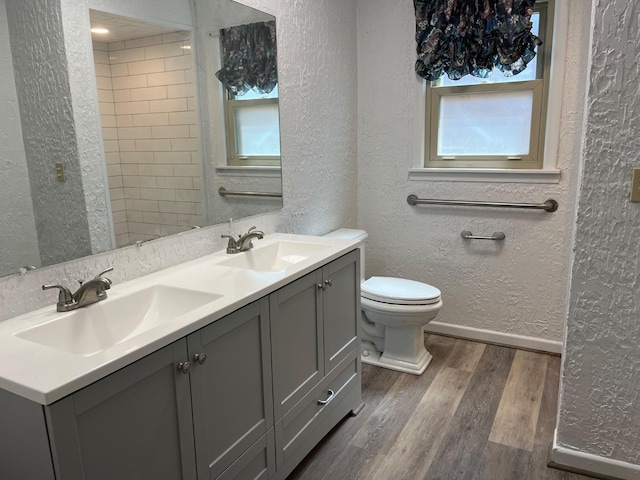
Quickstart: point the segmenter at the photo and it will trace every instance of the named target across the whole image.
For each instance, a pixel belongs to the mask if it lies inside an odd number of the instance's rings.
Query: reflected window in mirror
[[[228,164],[232,166],[280,166],[280,151],[276,29],[274,20],[239,25],[220,30],[220,42],[222,65],[216,76],[223,86],[227,156]]]
[[[278,91],[277,86],[270,93],[260,94],[252,90],[241,96],[234,95],[227,91],[227,97],[225,102],[228,161],[229,165],[268,166],[280,166],[279,110],[278,99]]]

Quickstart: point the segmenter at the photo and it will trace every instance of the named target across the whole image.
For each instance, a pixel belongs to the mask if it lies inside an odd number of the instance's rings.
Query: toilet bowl
[[[362,362],[382,367],[418,375],[423,374],[433,356],[425,349],[423,327],[436,317],[442,305],[440,290],[428,284],[400,278],[374,276],[364,282],[364,244],[367,234],[363,230],[341,229],[327,235],[334,237],[356,239],[360,240],[361,268],[361,316],[360,325]]]
[[[432,359],[432,355],[425,349],[423,327],[435,318],[442,306],[441,291],[428,284],[405,279],[385,277],[372,277],[361,284],[361,292],[362,362],[418,375],[422,374]]]

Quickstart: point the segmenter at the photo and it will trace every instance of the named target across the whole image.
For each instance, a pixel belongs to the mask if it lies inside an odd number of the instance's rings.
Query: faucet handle
[[[238,242],[233,235],[234,234],[230,234],[228,235],[225,234],[221,235],[221,238],[228,238],[227,251],[227,253],[236,253],[236,250],[238,246]]]
[[[97,279],[101,277],[105,274],[114,270],[114,267],[108,267],[108,268],[96,275],[94,278]]]
[[[250,227],[245,235],[245,236],[250,234],[251,233],[262,235],[264,235],[264,232],[260,230],[256,230],[256,226],[251,226],[253,227]],[[261,238],[263,237],[259,237],[257,238]]]
[[[42,290],[52,289],[55,288],[59,289],[59,293],[58,304],[68,304],[73,302],[73,297],[69,289],[61,285],[42,285]]]

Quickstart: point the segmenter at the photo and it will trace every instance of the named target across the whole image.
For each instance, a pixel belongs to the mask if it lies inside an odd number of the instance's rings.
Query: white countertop
[[[245,252],[229,256],[224,250],[127,282],[110,287],[107,299],[82,309],[88,313],[98,304],[109,302],[154,285],[163,285],[216,294],[219,298],[164,323],[126,338],[109,348],[89,355],[75,354],[21,338],[20,333],[39,325],[58,320],[69,313],[56,312],[55,302],[50,306],[0,323],[0,388],[44,405],[50,404],[201,328],[243,306],[264,296],[357,247],[357,240],[284,234],[273,234],[254,241],[255,251],[281,241],[305,242],[327,245],[322,251],[284,269],[273,272],[258,272],[219,264]],[[44,294],[38,291],[34,295]]]

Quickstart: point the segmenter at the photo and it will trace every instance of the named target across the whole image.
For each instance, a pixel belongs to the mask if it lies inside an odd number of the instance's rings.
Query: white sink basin
[[[155,327],[171,321],[186,313],[222,297],[217,294],[184,289],[163,285],[156,285],[145,289],[115,298],[110,298],[87,307],[61,314],[53,320],[17,333],[20,338],[74,354],[88,356],[98,353]]]
[[[265,246],[256,246],[256,248],[248,251],[231,255],[229,258],[218,263],[218,265],[240,268],[261,272],[275,272],[280,271],[307,259],[331,248],[330,244],[300,242],[296,241],[281,240]]]

